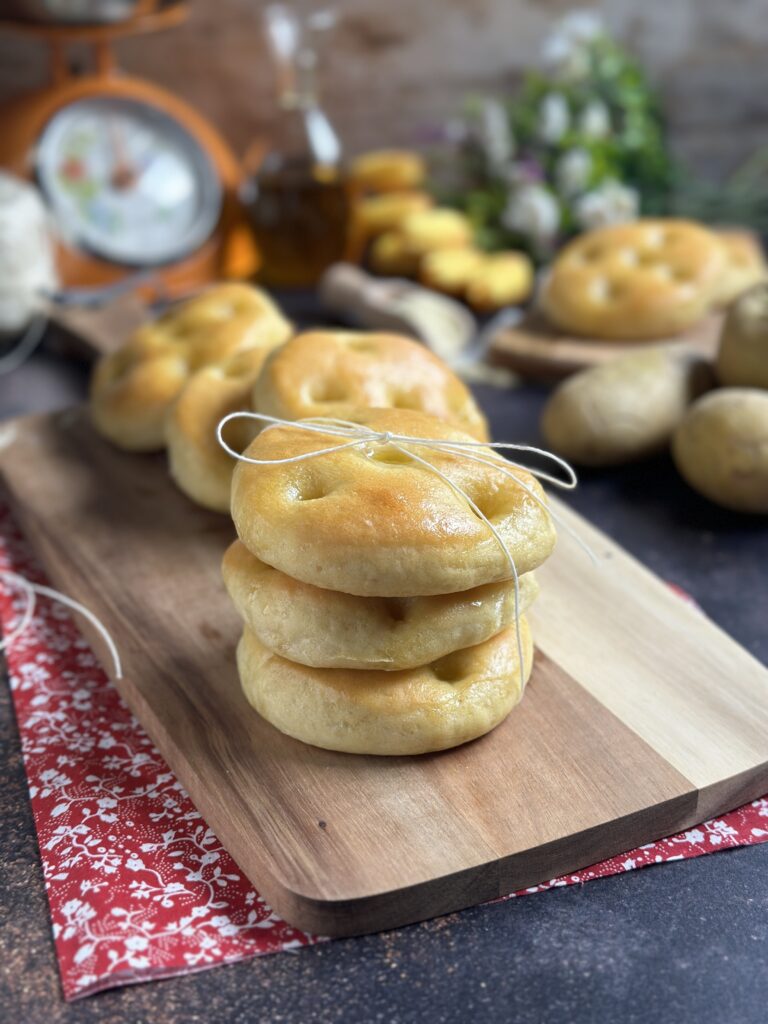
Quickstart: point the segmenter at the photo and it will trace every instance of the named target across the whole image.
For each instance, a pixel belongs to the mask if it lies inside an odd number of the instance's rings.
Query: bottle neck
[[[265,10],[265,29],[275,68],[279,115],[277,128],[278,148],[282,146],[286,157],[307,157],[316,168],[335,168],[341,160],[341,148],[338,136],[320,104],[316,84],[318,57],[309,23],[301,18],[293,7],[282,4],[270,4]]]
[[[298,52],[294,60],[277,59],[278,104],[282,111],[309,110],[319,106],[316,82],[316,56],[312,51],[307,50]]]
[[[308,109],[318,105],[316,83],[317,55],[308,22],[292,6],[278,3],[268,5],[264,12],[264,21],[266,36],[276,72],[278,103],[282,110]]]

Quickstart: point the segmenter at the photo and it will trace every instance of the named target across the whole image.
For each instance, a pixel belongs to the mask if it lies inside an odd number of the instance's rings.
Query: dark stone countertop
[[[475,909],[395,931],[257,959],[188,976],[110,992],[67,1005],[61,998],[27,791],[7,687],[0,687],[0,882],[2,886],[0,944],[0,1017],[12,1024],[156,1024],[359,1021],[484,1021],[630,1024],[655,1019],[684,1024],[702,1019],[762,1024],[768,1014],[768,886],[768,844],[672,864]],[[665,457],[654,462],[609,473],[589,473],[571,500],[576,507],[663,577],[686,588],[712,617],[763,661],[768,661],[768,529],[766,522],[721,512],[696,497],[682,483]],[[0,378],[0,416],[61,407],[84,396],[85,369],[43,352],[9,378]],[[537,414],[546,392],[529,386],[509,392],[477,388],[498,438],[536,440]]]

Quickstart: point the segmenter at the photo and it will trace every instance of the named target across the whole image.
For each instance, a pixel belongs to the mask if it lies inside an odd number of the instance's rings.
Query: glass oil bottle
[[[265,28],[277,73],[279,118],[262,164],[246,186],[243,197],[261,260],[258,280],[268,286],[290,288],[310,287],[317,282],[325,269],[347,255],[351,220],[351,200],[343,169],[342,150],[338,135],[319,102],[316,86],[317,51],[312,36],[323,25],[317,15],[303,18],[289,5],[273,4],[264,9]]]

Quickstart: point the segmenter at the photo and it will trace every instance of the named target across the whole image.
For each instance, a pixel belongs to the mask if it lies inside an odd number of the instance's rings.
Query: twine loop
[[[0,639],[0,651],[7,649],[16,638],[27,630],[33,621],[37,605],[37,597],[41,596],[63,605],[81,615],[91,623],[105,642],[112,660],[116,679],[120,681],[123,677],[121,660],[118,649],[112,636],[98,617],[83,604],[52,588],[31,581],[25,577],[10,570],[0,568],[0,580],[10,588],[20,590],[25,598],[25,606],[18,623]]]

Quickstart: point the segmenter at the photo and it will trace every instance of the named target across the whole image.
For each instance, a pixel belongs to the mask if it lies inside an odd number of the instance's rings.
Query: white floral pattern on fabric
[[[6,655],[65,997],[69,999],[118,985],[162,977],[261,954],[305,945],[317,939],[291,927],[273,913],[223,848],[103,672],[66,610],[41,598],[32,627],[14,641]],[[6,509],[0,507],[0,565],[36,581],[45,582]],[[0,593],[0,615],[4,629],[10,629],[24,609],[25,596]]]
[[[249,883],[207,825],[104,673],[66,610],[41,599],[34,622],[6,653],[64,994],[68,1000],[116,986],[166,977],[272,952],[293,949],[323,940],[293,928],[276,915]],[[768,798],[764,798],[720,818],[578,872],[513,894],[506,899],[662,862],[768,841]],[[0,567],[45,583],[8,510],[0,505]],[[24,610],[24,596],[0,590],[0,618],[4,631],[9,631]]]

